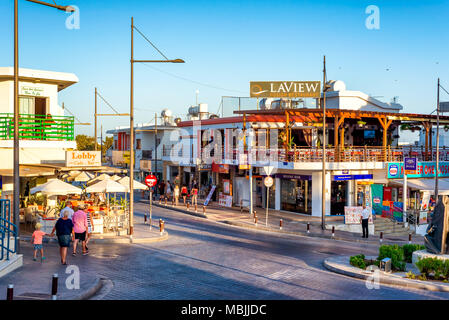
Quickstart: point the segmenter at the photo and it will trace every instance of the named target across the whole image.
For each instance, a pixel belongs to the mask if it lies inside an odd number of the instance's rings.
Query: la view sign
[[[320,89],[320,81],[271,81],[267,82],[250,82],[250,97],[262,98],[266,98],[270,97],[275,98],[283,98],[281,97],[290,98],[302,97],[305,98],[319,98],[321,94]]]
[[[416,166],[416,173],[407,174],[407,178],[430,178],[435,177],[436,162],[418,162]],[[393,163],[388,163],[387,176],[390,179],[396,179],[403,178],[404,170],[404,166],[403,162],[395,162]],[[439,162],[439,177],[449,177],[449,162]]]
[[[67,151],[66,154],[66,165],[67,167],[90,166],[101,166],[101,151]]]

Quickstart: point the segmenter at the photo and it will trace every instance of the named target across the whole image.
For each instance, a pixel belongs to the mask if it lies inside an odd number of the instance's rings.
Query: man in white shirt
[[[365,204],[363,204],[363,208],[361,218],[362,229],[363,235],[362,237],[364,238],[368,238],[368,223],[371,212],[370,208],[367,208]]]
[[[72,209],[72,205],[70,201],[67,201],[66,203],[66,207],[60,211],[60,216],[61,218],[64,217],[64,212],[67,211],[68,213],[67,217],[71,220],[74,213],[74,210]]]

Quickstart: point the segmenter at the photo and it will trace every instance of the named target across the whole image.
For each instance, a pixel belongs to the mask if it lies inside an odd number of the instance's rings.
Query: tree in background
[[[84,135],[77,135],[75,139],[77,144],[77,150],[84,151],[96,150],[95,149],[95,138],[90,136]]]
[[[104,141],[103,139],[103,147],[102,152],[103,150],[103,155],[106,155],[107,150],[113,145],[113,138],[112,136],[110,137],[106,137]]]

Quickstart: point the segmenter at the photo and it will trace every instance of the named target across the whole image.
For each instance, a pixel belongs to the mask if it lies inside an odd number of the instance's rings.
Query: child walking
[[[42,242],[43,236],[52,236],[40,230],[42,226],[40,223],[37,223],[35,227],[36,229],[33,233],[32,235],[31,242],[34,246],[34,255],[33,260],[36,261],[37,259],[37,254],[40,249],[41,257],[41,261],[46,259],[44,255]]]

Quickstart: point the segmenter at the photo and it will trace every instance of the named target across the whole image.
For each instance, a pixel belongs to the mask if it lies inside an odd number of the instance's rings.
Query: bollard
[[[307,226],[307,233],[310,233],[310,224],[308,221]]]
[[[254,210],[253,213],[253,217],[256,217],[256,210]]]
[[[197,204],[195,202],[195,212],[197,212]]]
[[[382,242],[383,240],[383,233],[381,230],[380,235],[379,241]]]
[[[206,215],[206,206],[203,206],[203,214]]]
[[[159,223],[160,235],[162,235],[163,231],[163,223],[162,219],[159,219]]]
[[[282,230],[283,225],[283,221],[281,218],[280,220],[280,230]]]
[[[147,215],[145,212],[144,219],[144,224],[148,223],[147,222]]]
[[[162,220],[160,220],[160,235],[162,236],[164,232],[164,226],[165,222]]]
[[[52,291],[51,289],[52,300],[57,300],[58,281],[58,274],[53,274],[52,281]]]
[[[159,197],[159,205],[161,205],[161,197]]]
[[[188,212],[189,210],[189,202],[186,203],[187,209]]]
[[[332,226],[332,237],[336,236],[335,235],[335,226]]]
[[[167,198],[165,198],[165,206],[167,206]]]
[[[254,222],[257,227],[257,215],[254,215]]]
[[[7,288],[7,299],[5,300],[12,301],[13,299],[13,290],[14,286],[13,284],[9,284]]]
[[[412,234],[410,233],[409,232],[408,243],[411,244],[412,240]]]

